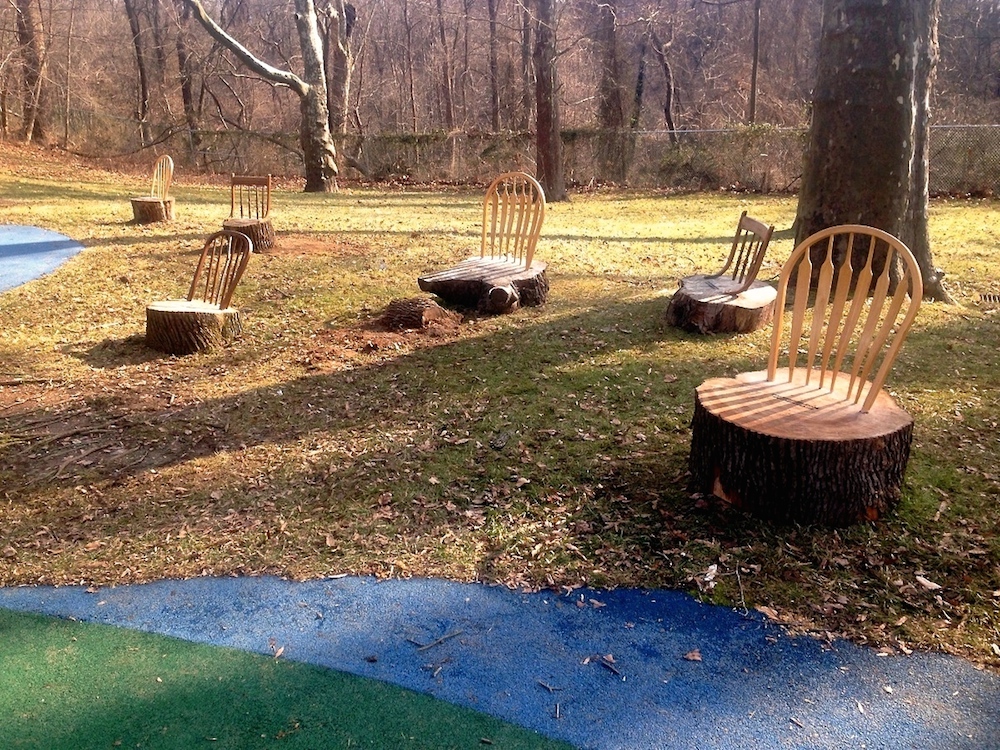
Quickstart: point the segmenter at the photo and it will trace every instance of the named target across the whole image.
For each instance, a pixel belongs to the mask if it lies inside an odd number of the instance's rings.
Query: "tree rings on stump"
[[[728,277],[710,277],[702,275],[695,275],[681,279],[679,288],[672,297],[666,312],[666,319],[669,324],[692,332],[705,333],[748,333],[759,329],[769,324],[773,317],[777,293],[775,287],[760,281],[755,281],[743,292],[735,293],[743,284]]]
[[[186,355],[219,347],[230,343],[242,334],[242,321],[239,311],[234,308],[221,309],[206,302],[182,300],[166,300],[150,304],[146,311],[146,344],[153,349],[175,355]]]
[[[418,285],[421,290],[437,295],[449,303],[490,313],[501,313],[511,311],[519,306],[539,306],[546,301],[549,288],[545,263],[535,261],[527,268],[520,262],[497,259],[473,257],[463,261],[453,268],[419,277]]]
[[[130,198],[135,223],[140,224],[168,221],[174,220],[174,197],[169,197],[162,199],[150,196]]]
[[[275,247],[276,237],[274,229],[270,219],[240,219],[234,218],[223,221],[223,229],[240,232],[248,236],[253,243],[253,251],[264,253]]]
[[[818,387],[819,371],[813,371],[809,384],[805,384],[807,371],[799,367],[790,383],[785,369],[779,369],[775,382],[766,382],[766,372],[743,373],[735,378],[711,378],[697,388],[689,463],[691,491],[712,494],[759,517],[784,522],[841,526],[879,518],[898,503],[912,439],[913,419],[882,390],[868,413],[862,413],[860,405],[844,398],[850,375],[839,374],[833,394]]]

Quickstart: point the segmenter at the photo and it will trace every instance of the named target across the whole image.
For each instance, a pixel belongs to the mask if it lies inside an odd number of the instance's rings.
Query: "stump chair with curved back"
[[[135,223],[150,223],[160,221],[170,221],[174,219],[174,199],[169,195],[169,191],[174,171],[174,164],[172,158],[168,155],[162,155],[155,163],[152,176],[150,195],[137,197],[131,199]]]
[[[508,172],[497,177],[487,189],[483,203],[480,253],[446,270],[421,276],[417,279],[420,289],[437,295],[447,302],[492,313],[507,312],[519,306],[542,305],[545,301],[549,287],[546,275],[546,264],[535,259],[534,254],[545,216],[546,204],[543,187],[533,177],[522,172]]]
[[[231,178],[231,204],[230,217],[223,222],[223,229],[240,232],[247,235],[252,240],[254,249],[260,253],[275,247],[275,234],[272,223],[269,217],[271,205],[272,177],[269,173],[263,176],[239,175],[232,173]]]
[[[232,297],[253,251],[253,243],[245,234],[231,231],[221,231],[212,235],[205,241],[186,299],[154,302],[146,309],[146,344],[152,348],[171,354],[188,354],[230,343],[242,333],[242,321],[239,311],[231,306]]]
[[[916,315],[922,296],[921,272],[910,250],[898,239],[876,228],[847,224],[817,232],[798,245],[780,272],[777,307],[767,370],[711,379],[697,387],[690,458],[691,490],[717,496],[756,515],[774,520],[840,526],[878,518],[897,504],[912,440],[913,420],[882,387]],[[787,313],[784,304],[794,296]]]
[[[667,308],[666,317],[668,323],[692,332],[705,333],[727,332],[734,333],[747,333],[764,327],[772,320],[777,293],[773,286],[756,279],[775,228],[749,216],[744,210],[740,217],[729,255],[721,270],[711,275],[698,274],[682,278]]]

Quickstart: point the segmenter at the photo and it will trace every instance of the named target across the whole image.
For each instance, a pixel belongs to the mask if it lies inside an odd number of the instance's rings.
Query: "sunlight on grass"
[[[525,587],[574,584],[684,587],[719,602],[768,606],[787,623],[897,649],[944,648],[997,667],[1000,612],[997,311],[979,297],[1000,290],[993,270],[1000,202],[935,202],[930,216],[935,255],[960,306],[926,304],[888,382],[891,390],[917,421],[913,453],[899,511],[874,525],[842,530],[773,527],[689,494],[685,488],[693,389],[706,377],[763,367],[770,341],[768,329],[744,336],[696,336],[665,326],[663,312],[680,276],[721,266],[741,210],[775,224],[778,231],[760,278],[773,278],[790,250],[795,198],[730,194],[688,195],[617,191],[574,193],[571,202],[551,205],[537,255],[550,264],[548,304],[497,318],[469,318],[455,331],[387,334],[368,327],[389,300],[417,295],[416,277],[478,250],[482,192],[458,188],[389,190],[351,186],[334,195],[309,195],[281,188],[274,199],[277,251],[254,257],[234,300],[246,318],[244,338],[228,349],[180,359],[161,356],[143,346],[145,304],[185,292],[202,241],[229,214],[226,181],[176,177],[177,222],[134,226],[127,197],[144,192],[147,179],[89,169],[69,188],[25,164],[0,173],[5,221],[43,226],[79,239],[87,249],[51,275],[0,295],[0,456],[0,583],[126,582],[169,576],[266,572],[304,578],[346,572],[495,581]],[[943,586],[931,592],[914,583],[918,574]],[[717,565],[715,586],[703,585],[708,565]]]

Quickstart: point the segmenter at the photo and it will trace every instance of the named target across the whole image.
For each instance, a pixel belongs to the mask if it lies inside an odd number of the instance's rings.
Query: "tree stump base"
[[[166,300],[150,304],[146,310],[146,343],[149,347],[169,354],[184,355],[210,350],[229,344],[242,334],[242,321],[239,311],[234,308],[220,309],[214,305],[200,301],[176,300]]]
[[[379,320],[384,327],[389,330],[421,330],[433,325],[458,326],[461,322],[462,316],[457,313],[446,310],[429,298],[409,298],[390,301]]]
[[[754,281],[748,289],[736,294],[743,283],[728,277],[711,277],[703,275],[693,275],[682,279],[666,310],[666,319],[669,324],[691,332],[706,333],[748,333],[759,329],[769,324],[773,318],[777,293],[775,287],[760,281]]]
[[[806,371],[799,367],[792,382],[787,382],[787,370],[780,369],[775,382],[766,382],[766,372],[743,373],[734,378],[709,379],[696,390],[690,459],[690,491],[713,495],[756,516],[775,521],[840,526],[878,519],[898,503],[912,439],[913,421],[883,389],[868,413],[861,413],[860,406],[845,398],[849,375],[839,374],[833,394],[817,387],[819,371],[814,371],[807,386]]]
[[[140,224],[168,221],[174,220],[174,197],[169,197],[162,199],[150,196],[136,197],[130,199],[135,223]]]
[[[474,308],[484,313],[498,314],[512,311],[520,306],[537,306],[545,303],[549,289],[545,263],[535,261],[526,269],[522,263],[497,259],[474,257],[463,261],[455,267],[417,278],[420,290],[437,295],[447,302],[461,307]]]
[[[270,219],[233,219],[223,221],[223,229],[240,232],[248,236],[253,243],[253,248],[255,252],[265,253],[275,247],[276,241],[275,231]]]

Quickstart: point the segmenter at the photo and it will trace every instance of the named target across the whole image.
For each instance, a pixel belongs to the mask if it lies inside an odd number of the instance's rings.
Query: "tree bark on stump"
[[[834,395],[816,388],[817,374],[810,385],[805,385],[805,373],[800,369],[791,384],[781,369],[775,382],[766,382],[766,372],[746,373],[733,378],[710,379],[697,388],[689,465],[691,491],[714,495],[756,516],[780,522],[842,526],[877,519],[897,505],[912,442],[913,420],[882,390],[869,413],[861,413],[859,406],[840,397],[850,377],[840,374]]]
[[[451,269],[419,277],[418,285],[421,290],[437,295],[448,303],[489,313],[500,313],[509,312],[520,306],[540,306],[546,301],[549,288],[545,263],[534,261],[527,270],[520,263],[476,257],[465,260]]]
[[[242,317],[236,308],[220,309],[216,306],[199,301],[177,300],[167,300],[150,304],[146,311],[146,344],[151,348],[170,354],[185,355],[216,348],[229,344],[242,334]]]
[[[276,236],[270,219],[228,219],[223,222],[223,229],[240,232],[248,236],[253,243],[253,251],[263,253],[275,247]]]
[[[759,329],[769,324],[773,318],[777,293],[775,287],[760,281],[754,281],[748,289],[738,294],[731,293],[741,287],[743,283],[727,277],[711,278],[704,275],[695,275],[681,279],[680,286],[671,299],[666,310],[666,319],[669,324],[689,331],[703,334],[712,333],[748,333]]]
[[[157,222],[170,221],[174,220],[174,197],[169,197],[162,199],[150,196],[130,198],[131,202],[135,223],[142,224]]]
[[[408,298],[390,301],[379,320],[389,330],[416,329],[423,329],[431,324],[439,322],[455,325],[461,324],[461,315],[444,309],[433,300],[429,298]]]

